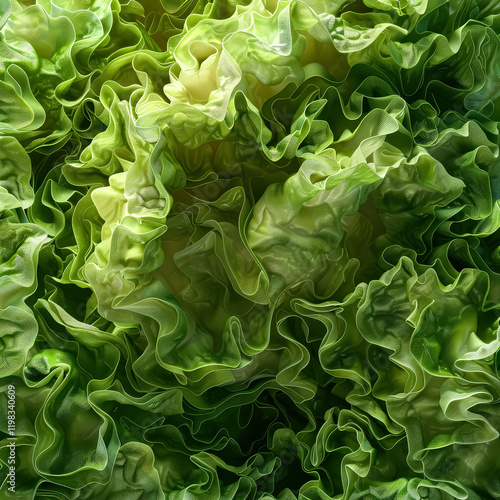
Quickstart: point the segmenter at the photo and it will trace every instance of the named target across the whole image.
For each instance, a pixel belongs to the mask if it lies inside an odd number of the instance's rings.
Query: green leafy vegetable
[[[500,85],[500,6],[490,0],[129,0],[0,0],[0,498],[78,500],[329,500],[491,500],[500,498]]]

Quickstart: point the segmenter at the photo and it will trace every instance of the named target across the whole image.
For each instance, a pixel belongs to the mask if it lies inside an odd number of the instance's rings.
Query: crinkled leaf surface
[[[76,500],[492,500],[500,498],[500,6],[494,0],[0,0],[0,498]],[[15,492],[9,489],[9,444],[15,441]],[[8,423],[13,387],[15,391],[15,431]]]

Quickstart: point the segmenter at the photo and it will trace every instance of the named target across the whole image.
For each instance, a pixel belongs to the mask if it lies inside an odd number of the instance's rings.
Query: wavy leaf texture
[[[76,500],[492,500],[500,498],[500,85],[500,6],[492,0],[0,0],[0,498]],[[15,441],[15,492],[9,488],[9,445]],[[13,387],[15,391],[15,432],[8,426]]]

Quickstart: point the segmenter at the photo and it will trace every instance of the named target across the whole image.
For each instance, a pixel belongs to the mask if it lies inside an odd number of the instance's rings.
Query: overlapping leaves
[[[13,1],[0,1],[0,335],[2,339],[0,414],[7,410],[7,386],[16,386],[17,497],[72,499],[401,499],[492,499],[500,496],[499,318],[500,312],[498,106],[500,10],[493,1],[267,1]],[[4,452],[8,443],[6,416],[0,420]]]

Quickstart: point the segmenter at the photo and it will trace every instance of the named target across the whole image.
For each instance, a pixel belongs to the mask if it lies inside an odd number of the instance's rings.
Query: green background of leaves
[[[0,446],[7,457],[7,386],[16,386],[16,498],[155,500],[221,499],[312,500],[341,499],[500,499],[500,381],[498,368],[500,300],[500,168],[499,164],[500,78],[500,9],[495,1],[477,0],[280,0],[228,1],[0,0]],[[2,459],[1,492],[7,499],[6,460]]]

